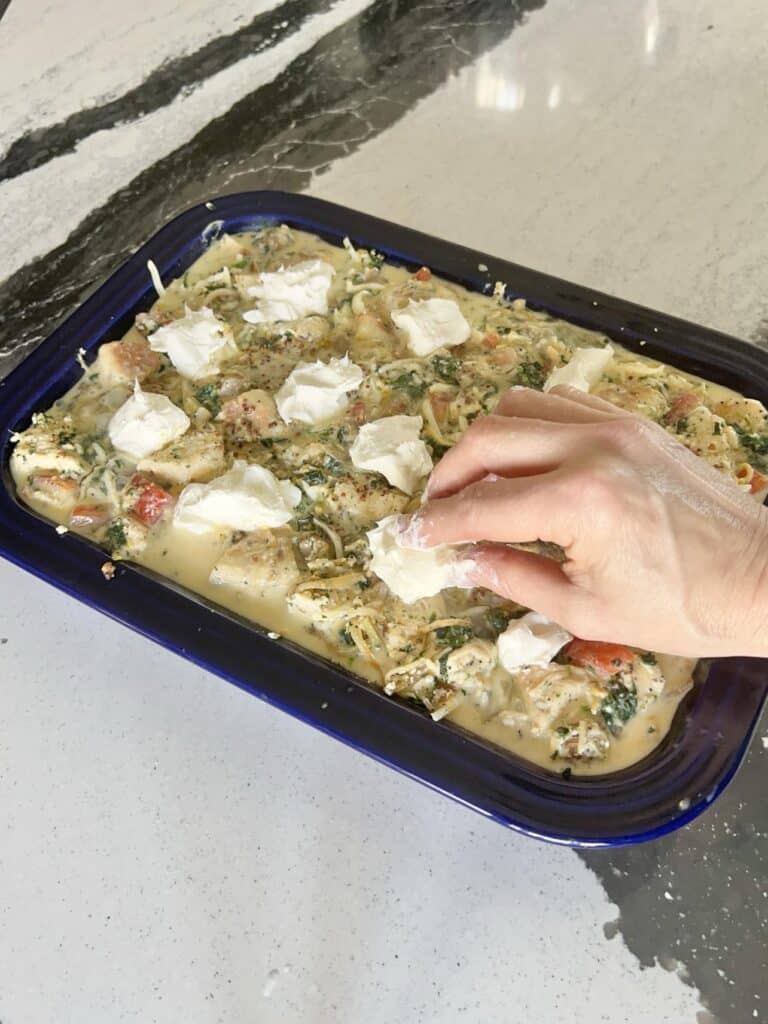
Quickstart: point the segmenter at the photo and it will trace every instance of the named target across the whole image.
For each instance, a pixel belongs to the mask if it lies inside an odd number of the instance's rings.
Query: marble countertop
[[[5,563],[0,563],[0,670],[2,682],[0,897],[0,1020],[5,1024],[146,1022],[212,1024],[434,1024],[547,1021],[702,1024],[768,1021],[764,931],[768,914],[766,745],[756,741],[739,776],[713,808],[692,826],[652,844],[616,851],[574,852],[518,837],[370,761],[92,612]],[[767,38],[763,0],[688,3],[683,0],[445,0],[441,4],[383,0],[155,1],[150,12],[101,0],[13,0],[0,10],[0,374],[6,373],[162,222],[191,204],[225,192],[263,188],[306,191],[760,342],[768,313],[768,145]]]

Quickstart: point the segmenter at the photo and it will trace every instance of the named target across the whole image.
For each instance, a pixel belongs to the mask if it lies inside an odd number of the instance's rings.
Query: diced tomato
[[[349,410],[351,418],[356,424],[361,425],[366,421],[366,413],[364,403],[358,400],[350,405]]]
[[[497,332],[493,331],[488,331],[485,335],[482,342],[483,348],[494,349],[499,345],[501,340]]]
[[[174,502],[173,496],[155,483],[139,476],[134,476],[130,483],[132,487],[137,489],[138,495],[132,510],[137,519],[146,525],[152,525],[159,521]]]
[[[610,676],[628,668],[634,660],[636,652],[625,646],[617,644],[591,641],[575,638],[565,647],[563,652],[570,661],[579,666],[593,668],[599,675]]]
[[[111,519],[111,513],[109,507],[103,504],[91,503],[81,503],[74,507],[70,515],[70,524],[73,528],[88,529],[94,529],[104,525]]]
[[[430,269],[426,267],[421,267],[418,271],[414,273],[413,277],[417,280],[421,282],[428,282],[431,278],[432,274]]]
[[[685,392],[676,397],[664,418],[664,422],[668,425],[676,423],[683,418],[701,403],[701,399],[699,395],[693,392]]]
[[[768,489],[768,477],[756,470],[754,470],[750,485],[750,492],[754,494]]]

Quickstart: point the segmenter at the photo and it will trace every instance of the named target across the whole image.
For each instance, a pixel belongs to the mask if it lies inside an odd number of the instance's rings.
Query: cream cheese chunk
[[[292,518],[292,510],[301,500],[301,491],[288,481],[280,480],[264,467],[237,460],[228,472],[205,484],[194,483],[186,486],[179,496],[174,512],[174,525],[199,534],[215,528],[226,528],[248,532],[264,528],[273,528],[285,525]]]
[[[537,612],[528,612],[519,619],[513,620],[498,638],[497,642],[499,661],[507,671],[512,672],[523,667],[533,666],[546,667],[554,657],[573,637],[561,627]]]
[[[155,452],[184,434],[190,426],[190,418],[165,395],[143,392],[137,380],[134,386],[134,392],[115,412],[108,424],[108,435],[114,447],[137,461]]]
[[[420,599],[433,596],[449,587],[470,587],[465,570],[469,562],[461,558],[460,549],[453,545],[440,545],[433,548],[416,550],[402,547],[398,544],[397,515],[393,515],[380,520],[375,528],[367,533],[371,554],[370,570],[384,582],[393,594],[407,604],[411,604]]]
[[[221,360],[238,352],[230,326],[225,322],[219,320],[208,306],[195,311],[185,306],[185,316],[159,328],[147,337],[150,347],[153,351],[167,354],[176,370],[184,377],[193,380],[217,374]]]
[[[299,363],[289,375],[274,396],[278,412],[285,423],[298,422],[314,425],[342,413],[349,403],[348,393],[360,386],[364,376],[363,371],[346,356],[339,358],[331,358],[326,364],[319,360],[313,363]]]
[[[457,303],[453,300],[441,298],[432,298],[418,301],[411,299],[403,309],[392,312],[391,317],[396,326],[406,334],[410,350],[417,356],[426,356],[442,347],[452,347],[463,343],[469,338],[471,330]]]
[[[415,489],[419,481],[431,471],[433,465],[429,449],[419,435],[424,421],[420,416],[396,415],[379,419],[362,426],[349,450],[353,465],[361,469],[381,473],[391,485],[410,495]]]
[[[256,300],[256,308],[243,312],[243,319],[251,323],[290,321],[314,314],[326,315],[328,311],[327,297],[335,272],[333,266],[319,258],[300,262],[274,272],[265,272],[261,274],[259,283],[248,288],[246,293]]]
[[[567,385],[588,393],[599,380],[614,354],[614,349],[609,344],[602,348],[580,348],[575,351],[570,361],[565,365],[552,370],[542,390],[547,391],[558,385]]]

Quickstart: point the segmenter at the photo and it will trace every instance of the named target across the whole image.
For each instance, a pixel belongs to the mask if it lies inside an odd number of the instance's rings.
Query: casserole
[[[93,566],[94,553],[100,565],[104,558],[75,536],[58,537],[18,505],[8,487],[8,439],[11,432],[26,427],[33,412],[47,407],[72,384],[79,371],[71,360],[79,347],[89,350],[124,331],[136,311],[149,306],[146,259],[154,259],[164,279],[177,276],[223,231],[232,234],[264,222],[285,222],[339,243],[345,235],[409,266],[427,264],[444,277],[467,286],[489,290],[497,279],[505,281],[512,295],[525,297],[529,304],[606,334],[631,349],[642,344],[642,352],[762,399],[756,384],[760,354],[729,340],[726,366],[726,344],[719,336],[456,247],[313,200],[265,193],[223,199],[188,212],[162,230],[5,382],[3,425],[4,480],[0,548],[16,561],[51,579],[141,630],[338,735],[513,826],[556,841],[591,844],[647,838],[660,828],[666,830],[702,809],[734,771],[765,692],[763,664],[743,659],[713,663],[706,679],[691,694],[664,742],[645,760],[611,776],[577,780],[528,763],[481,742],[451,725],[433,725],[413,709],[391,704],[354,677],[284,641],[273,641],[229,613],[176,588],[178,623],[147,615],[159,588],[167,590],[149,571],[126,566],[112,586],[84,571],[80,587],[73,587],[74,565]],[[710,734],[705,767],[719,766],[712,776],[703,770],[701,743],[720,714],[727,695],[717,682],[726,668],[743,680],[730,686],[729,724],[738,718],[738,733],[723,747],[723,740]],[[205,634],[231,637],[215,651],[191,627],[185,640],[184,615],[201,614],[205,608]],[[317,707],[307,706],[297,681],[300,663],[315,665]],[[276,643],[292,653],[283,663],[286,679],[275,679],[270,664]],[[233,628],[248,656],[232,663]],[[22,519],[34,537],[19,536]],[[60,563],[64,554],[72,554],[67,572]],[[694,749],[699,773],[689,765]],[[424,728],[434,730],[429,740],[422,734]]]

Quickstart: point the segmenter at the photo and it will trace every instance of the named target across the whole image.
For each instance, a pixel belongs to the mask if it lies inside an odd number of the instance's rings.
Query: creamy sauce
[[[423,436],[435,458],[459,437],[474,416],[491,410],[499,394],[512,382],[542,387],[547,373],[564,364],[575,349],[605,344],[602,336],[425,276],[412,278],[404,269],[351,260],[349,252],[294,231],[272,252],[262,251],[267,270],[306,259],[322,259],[337,271],[328,296],[329,316],[301,320],[309,340],[297,345],[295,335],[244,322],[241,314],[254,306],[235,269],[245,260],[251,286],[257,278],[260,236],[239,236],[218,241],[179,281],[171,283],[149,313],[157,322],[183,317],[187,302],[220,301],[240,349],[202,383],[182,380],[143,340],[152,327],[132,328],[125,337],[135,346],[144,389],[162,392],[189,414],[194,427],[181,439],[182,455],[149,457],[146,471],[172,505],[187,479],[209,480],[222,474],[235,456],[269,464],[282,477],[304,485],[306,461],[284,462],[291,444],[300,451],[331,445],[337,467],[314,474],[324,480],[320,507],[326,510],[315,530],[320,543],[341,534],[348,552],[383,515],[418,507],[421,486],[411,498],[372,474],[342,463],[361,423],[400,413],[424,417]],[[58,431],[64,422],[67,438],[62,450],[48,452],[44,424],[31,427],[12,460],[12,473],[23,500],[43,516],[91,539],[104,537],[104,527],[73,519],[73,503],[86,497],[112,509],[125,547],[118,553],[229,610],[338,663],[375,684],[401,694],[386,671],[409,657],[373,659],[365,632],[339,642],[340,629],[322,625],[324,604],[291,605],[296,580],[245,578],[237,585],[210,582],[212,567],[242,539],[227,528],[194,534],[175,525],[170,514],[139,530],[129,478],[135,470],[122,465],[105,438],[108,421],[131,393],[131,377],[111,379],[107,352],[89,374],[53,407]],[[427,708],[484,739],[558,772],[567,766],[576,773],[599,774],[624,768],[650,753],[667,733],[680,700],[689,687],[695,660],[648,654],[649,671],[663,681],[663,690],[607,740],[603,757],[553,758],[554,725],[540,737],[531,734],[523,685],[497,665],[483,675],[482,693],[454,682],[442,706],[430,696]],[[618,404],[666,422],[682,396],[694,412],[672,421],[679,438],[748,489],[752,472],[731,421],[753,439],[762,423],[761,408],[725,388],[667,368],[614,344],[614,358],[593,391]],[[331,441],[311,425],[266,422],[263,412],[244,405],[243,420],[225,424],[226,456],[216,452],[222,431],[202,396],[216,396],[216,414],[231,395],[275,395],[297,362],[347,356],[367,373],[357,403],[334,419]],[[361,623],[360,606],[379,606],[388,625],[422,623],[428,637],[433,618],[480,637],[481,654],[492,647],[486,631],[474,625],[496,600],[483,592],[448,591],[411,607],[400,604],[369,577],[362,595],[356,591],[346,623]],[[416,359],[388,320],[390,310],[435,291],[457,304],[473,331],[467,343]],[[208,431],[215,442],[203,475],[185,476],[187,444]],[[334,572],[362,575],[366,563],[331,557]],[[194,289],[227,266],[223,281],[201,296]],[[459,644],[425,654],[434,659],[466,650]],[[323,504],[346,479],[352,490],[340,491],[336,507]],[[502,723],[500,711],[519,713],[519,724]],[[358,498],[365,513],[358,522],[350,510]],[[307,537],[289,526],[289,545]],[[244,439],[236,432],[245,428],[256,430]],[[40,469],[56,478],[40,482]],[[318,569],[303,569],[302,582]],[[337,422],[344,441],[335,439]],[[601,722],[595,709],[589,721]]]
[[[657,655],[666,681],[666,692],[648,711],[633,718],[623,728],[620,742],[612,744],[604,760],[575,762],[571,767],[575,775],[599,775],[620,770],[636,763],[652,752],[667,735],[681,700],[690,687],[696,660],[667,655]],[[501,747],[512,750],[517,754],[535,763],[561,771],[563,762],[553,762],[548,740],[532,736],[524,730],[504,725],[497,720],[485,718],[479,709],[469,704],[464,704],[451,714],[451,721]]]

